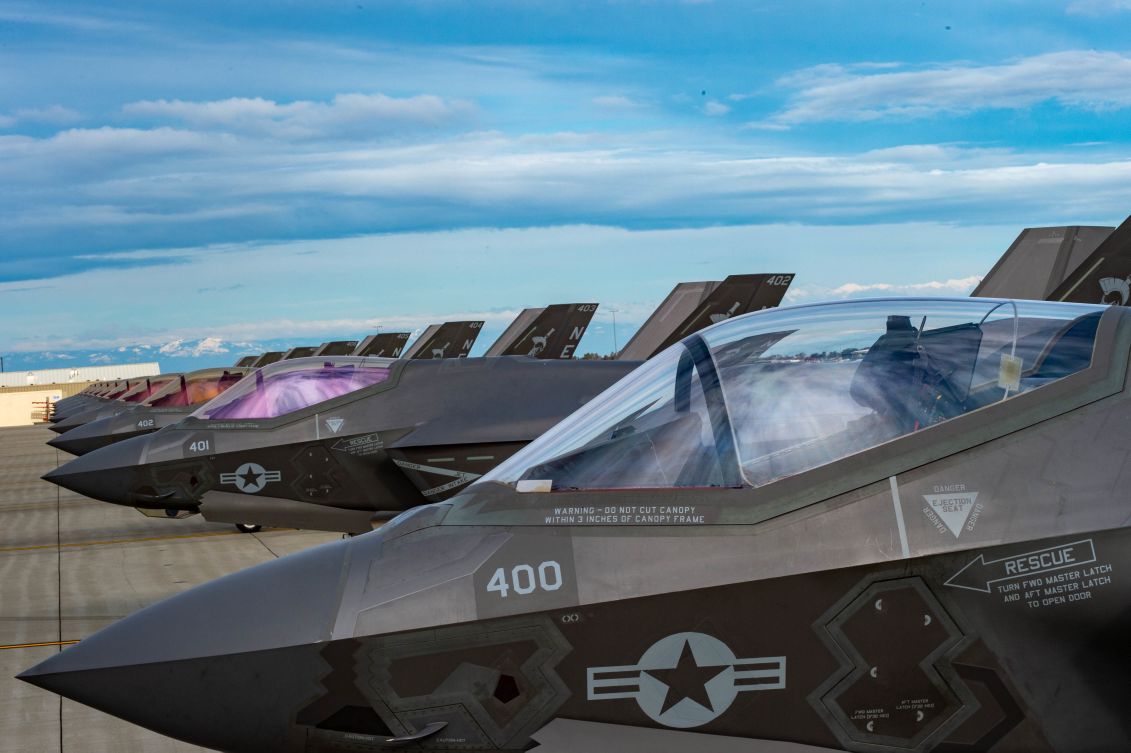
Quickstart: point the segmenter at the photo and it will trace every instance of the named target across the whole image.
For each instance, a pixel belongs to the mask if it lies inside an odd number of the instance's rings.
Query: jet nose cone
[[[95,408],[74,413],[68,415],[59,420],[50,427],[52,431],[62,434],[80,426],[96,418],[100,409]]]
[[[103,418],[78,426],[47,442],[47,444],[76,456],[80,456],[113,443],[114,437],[112,430],[112,418]]]
[[[117,504],[126,504],[135,468],[140,461],[146,437],[138,437],[133,440],[127,440],[87,453],[56,468],[43,475],[43,479],[90,498]],[[62,437],[52,441],[60,442]]]
[[[320,682],[329,669],[319,653],[330,636],[338,613],[339,590],[350,540],[318,547],[221,578],[144,609],[100,631],[19,675],[20,679],[166,735],[199,745],[227,751],[287,751],[290,721],[296,711],[327,691]]]

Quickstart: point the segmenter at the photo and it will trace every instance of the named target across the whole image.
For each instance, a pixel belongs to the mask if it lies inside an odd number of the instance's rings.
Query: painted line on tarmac
[[[79,642],[78,640],[68,640],[64,641],[38,642],[31,643],[4,645],[0,645],[0,650],[23,649],[43,647],[66,646],[75,644]]]

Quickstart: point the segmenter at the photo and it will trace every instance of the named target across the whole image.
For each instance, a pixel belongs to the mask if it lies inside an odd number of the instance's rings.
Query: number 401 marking
[[[506,569],[500,567],[496,569],[487,586],[486,591],[499,593],[501,598],[506,598],[511,588],[517,595],[528,595],[539,589],[545,591],[556,591],[562,587],[562,576],[560,564],[555,561],[544,561],[537,567],[537,578],[533,566],[528,564],[520,564],[513,567],[510,572],[510,578],[508,582]]]

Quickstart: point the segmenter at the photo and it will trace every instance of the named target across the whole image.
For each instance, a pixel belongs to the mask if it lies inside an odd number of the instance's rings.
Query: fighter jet
[[[52,421],[57,424],[78,413],[88,410],[92,407],[103,405],[119,397],[142,381],[136,378],[131,380],[115,380],[104,382],[99,386],[90,390],[62,400],[56,404]]]
[[[131,380],[127,389],[89,405],[83,409],[68,412],[65,416],[61,417],[50,427],[52,431],[62,434],[91,421],[123,411],[134,405],[140,405],[147,399],[175,380],[181,374],[171,373]]]
[[[178,422],[199,406],[207,402],[237,383],[255,369],[227,367],[204,369],[177,375],[147,399],[138,404],[127,404],[122,408],[110,405],[81,414],[74,419],[85,418],[82,422],[46,443],[73,455],[82,455],[109,444],[143,434],[147,434]]]
[[[523,327],[505,352],[537,351],[542,358],[477,358],[442,361],[341,358],[286,361],[262,369],[176,425],[91,452],[46,474],[43,478],[89,497],[174,517],[201,512],[210,521],[233,523],[246,532],[270,525],[359,533],[411,506],[448,498],[638,365],[639,361],[576,361],[557,357],[573,353],[584,326],[568,323],[578,315],[591,316],[595,303],[548,308],[529,326]],[[732,309],[734,299],[744,306],[777,304],[793,276],[789,275],[746,275],[729,278],[693,307],[689,319],[699,320]],[[644,341],[664,342],[667,332],[684,325],[682,320],[652,323]],[[763,296],[762,286],[775,291]]]
[[[734,317],[672,345],[447,502],[413,508],[373,533],[307,550],[187,591],[118,622],[26,671],[21,679],[187,743],[233,752],[426,751],[693,751],[767,753],[958,751],[1073,753],[1126,750],[1131,728],[1126,639],[1131,627],[1131,536],[1126,488],[1129,458],[1131,311],[1121,307],[1003,300],[909,298],[815,304]]]
[[[171,381],[160,391],[138,404],[112,402],[76,415],[59,426],[60,435],[47,444],[77,456],[119,441],[155,431],[177,423],[201,405],[228,388],[253,369],[206,369],[180,376],[180,382]],[[317,346],[296,347],[286,352],[280,360],[286,361],[301,357],[347,355],[363,348],[357,341],[333,341]],[[483,322],[452,322],[439,326],[441,332],[458,333]],[[385,339],[367,338],[366,350],[384,349]],[[469,349],[475,338],[474,333],[465,345]],[[456,354],[465,353],[463,348],[451,351]]]

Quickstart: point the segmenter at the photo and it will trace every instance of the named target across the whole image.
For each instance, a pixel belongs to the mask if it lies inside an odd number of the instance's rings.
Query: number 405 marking
[[[485,589],[489,592],[498,592],[501,598],[506,598],[512,588],[517,595],[529,595],[537,590],[556,591],[562,587],[562,576],[560,564],[555,561],[546,561],[538,565],[536,574],[534,566],[527,564],[516,565],[509,571],[510,579],[504,567],[497,568]]]

